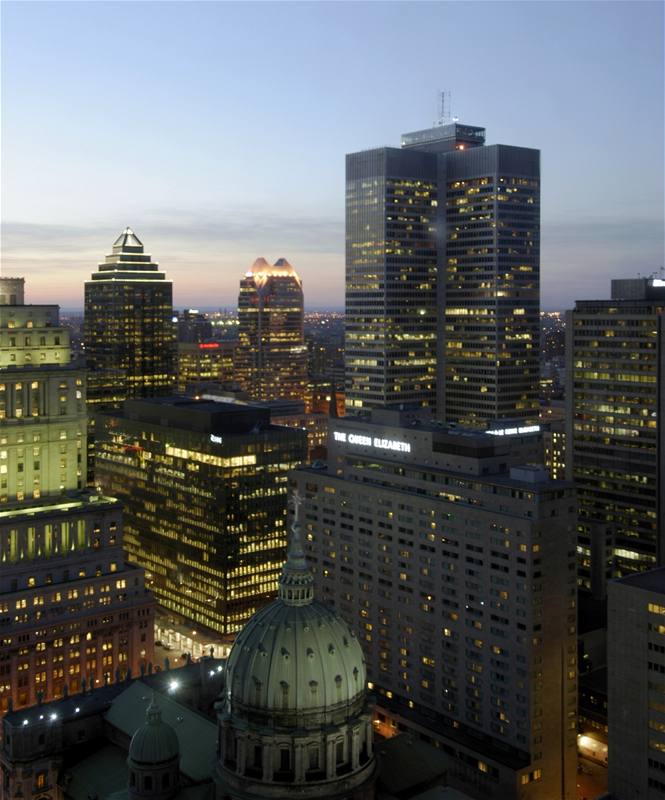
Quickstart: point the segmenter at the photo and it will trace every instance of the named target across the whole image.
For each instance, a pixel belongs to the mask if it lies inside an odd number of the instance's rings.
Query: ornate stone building
[[[348,625],[331,609],[314,600],[312,575],[307,566],[300,537],[298,510],[300,498],[296,497],[296,512],[288,556],[280,581],[278,599],[255,614],[239,635],[229,655],[224,694],[218,705],[219,758],[215,777],[218,800],[242,800],[292,797],[295,789],[304,800],[319,798],[330,800],[373,800],[376,768],[372,744],[371,706],[366,693],[365,661],[360,644]]]

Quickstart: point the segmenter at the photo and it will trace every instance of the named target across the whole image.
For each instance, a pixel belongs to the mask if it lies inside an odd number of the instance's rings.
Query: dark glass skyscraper
[[[435,218],[437,203],[436,156],[429,153],[411,152],[392,147],[347,155],[346,178],[346,311],[345,335],[346,403],[349,413],[360,413],[376,408],[396,406],[406,402],[432,407],[435,402],[436,338],[436,284],[437,254]]]
[[[125,399],[164,395],[171,393],[175,377],[175,339],[173,322],[172,285],[144,249],[143,244],[130,228],[126,228],[113,244],[113,250],[85,286],[84,342],[89,373],[88,382],[88,403],[94,408],[118,407]]]
[[[575,310],[568,312],[566,327],[568,379],[567,440],[569,444],[568,475],[577,485],[579,509],[578,531],[579,587],[603,597],[608,580],[663,565],[665,557],[665,387],[665,280],[642,278],[612,281],[612,299],[577,301]]]
[[[347,155],[346,364],[347,410],[360,413],[374,407],[397,407],[403,404],[435,405],[440,418],[483,428],[500,419],[536,419],[538,415],[539,336],[539,151],[503,145],[484,146],[485,129],[455,123],[403,135],[401,149],[385,148]]]
[[[492,420],[511,419],[538,420],[539,408],[539,247],[540,225],[539,151],[501,144],[453,152],[439,158],[441,203],[445,205],[443,257],[439,259],[438,395],[437,413],[446,420],[484,428]]]

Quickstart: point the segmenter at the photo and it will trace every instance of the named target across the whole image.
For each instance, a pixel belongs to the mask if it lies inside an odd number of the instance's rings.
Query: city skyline
[[[286,253],[303,280],[307,309],[344,307],[344,153],[398,142],[401,132],[429,127],[437,116],[436,90],[452,89],[454,115],[467,124],[486,126],[489,141],[538,148],[543,153],[542,309],[566,309],[577,299],[593,298],[614,277],[651,273],[663,266],[662,117],[663,7],[656,3],[418,4],[345,4],[131,3],[119,4],[3,3],[3,275],[26,275],[37,303],[56,296],[63,309],[82,309],[83,284],[109,242],[128,224],[144,239],[174,283],[174,306],[233,307],[239,270],[245,271],[261,252]],[[112,57],[116,41],[123,41],[123,58]],[[474,37],[455,36],[473,25]],[[398,70],[391,66],[392,53],[399,53]]]

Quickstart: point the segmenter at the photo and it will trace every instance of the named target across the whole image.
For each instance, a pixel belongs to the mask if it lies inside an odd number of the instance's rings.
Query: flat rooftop
[[[140,400],[127,400],[122,411],[108,412],[104,416],[117,417],[127,420],[146,423],[168,428],[207,434],[244,435],[269,430],[278,430],[278,426],[270,425],[270,410],[229,400],[218,401],[176,395]]]
[[[649,591],[665,594],[665,567],[662,567],[628,576],[611,582],[613,583],[623,584]]]

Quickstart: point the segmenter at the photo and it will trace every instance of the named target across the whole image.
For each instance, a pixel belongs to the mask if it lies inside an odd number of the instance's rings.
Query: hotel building
[[[291,476],[304,500],[301,516],[308,560],[314,565],[317,595],[340,611],[356,629],[365,651],[370,686],[376,692],[381,726],[412,729],[436,742],[455,762],[451,784],[478,798],[575,798],[576,756],[576,662],[575,497],[571,483],[551,480],[545,468],[529,465],[540,453],[540,440],[536,425],[494,430],[492,435],[434,423],[423,411],[374,410],[369,418],[348,417],[331,421],[328,463],[297,468]]]
[[[307,384],[307,349],[304,337],[304,303],[301,279],[285,258],[279,258],[272,267],[264,258],[258,258],[241,280],[238,302],[238,342],[236,352],[236,375],[244,391],[254,400],[266,400],[285,399],[304,400]]]
[[[122,524],[118,501],[81,490],[86,481],[86,416],[84,372],[70,363],[68,330],[59,325],[58,306],[25,305],[22,279],[0,278],[0,712],[60,696],[66,691],[77,691],[83,680],[97,684],[145,664],[153,657],[152,621],[154,602],[144,588],[142,571],[124,566],[121,547]]]
[[[567,343],[567,476],[576,482],[579,508],[578,540],[580,589],[604,598],[606,581],[662,565],[665,554],[665,424],[665,309],[665,281],[651,278],[612,281],[611,300],[578,301],[574,310],[567,313],[566,329]]]
[[[303,430],[271,425],[269,410],[242,404],[174,397],[140,401],[126,401],[123,411],[99,414],[96,476],[106,491],[123,500],[125,520],[124,548],[130,563],[143,567],[159,605],[178,619],[223,635],[234,636],[259,606],[275,597],[277,582],[286,552],[286,510],[287,472],[305,459],[308,438]]]

